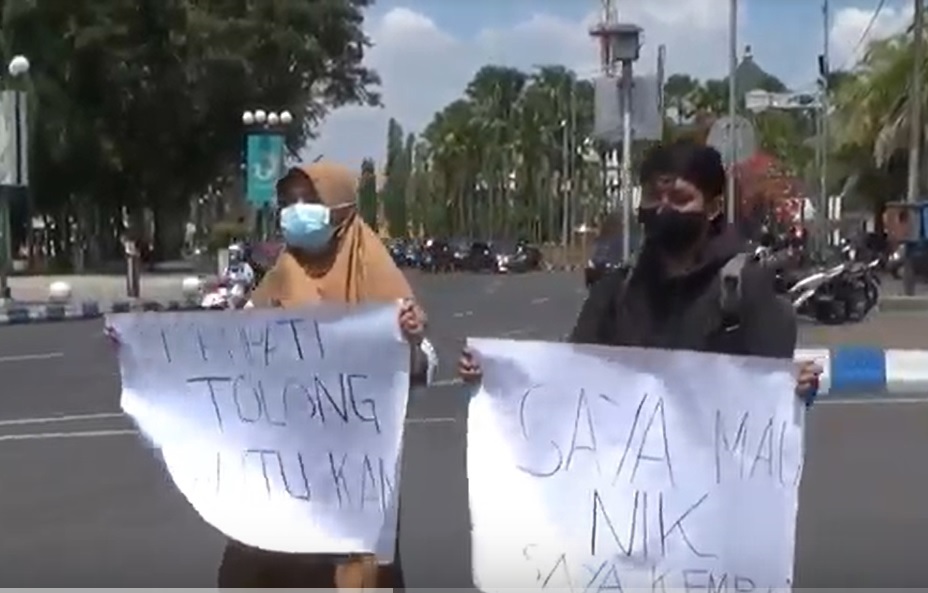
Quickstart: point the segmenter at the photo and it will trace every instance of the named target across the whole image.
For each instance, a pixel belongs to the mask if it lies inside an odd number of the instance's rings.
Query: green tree
[[[154,247],[162,256],[173,256],[179,248],[183,220],[189,220],[191,201],[238,177],[242,146],[241,112],[247,108],[288,109],[295,117],[295,124],[288,129],[287,145],[293,152],[300,148],[329,110],[348,103],[376,104],[380,99],[372,89],[378,78],[360,62],[367,42],[362,30],[363,12],[371,0],[347,0],[337,3],[308,3],[297,0],[283,0],[272,3],[243,3],[237,0],[129,0],[53,2],[4,0],[0,8],[3,18],[0,45],[5,60],[18,52],[29,56],[33,66],[29,83],[35,107],[33,155],[35,187],[33,204],[37,213],[54,220],[56,252],[66,254],[88,245],[78,243],[69,230],[80,227],[79,236],[112,244],[123,231],[122,214],[125,210],[141,235],[143,219],[154,219]]]
[[[414,181],[414,166],[416,139],[416,135],[410,132],[406,137],[403,149],[400,174],[401,173],[400,187],[403,193],[403,210],[402,215],[404,235],[408,234],[410,224],[415,224],[416,215],[414,211],[411,215],[410,210],[415,210],[416,197],[415,193],[416,189]]]
[[[446,106],[442,111],[438,112],[422,134],[432,165],[433,181],[431,202],[437,209],[430,218],[437,228],[445,229],[449,235],[467,234],[472,231],[471,217],[472,211],[468,206],[480,169],[480,159],[481,139],[473,104],[464,99],[459,99]]]
[[[467,204],[469,224],[468,234],[492,237],[500,226],[501,210],[508,201],[508,174],[514,161],[515,121],[519,102],[528,80],[528,75],[514,68],[488,65],[479,69],[465,90],[465,95],[471,102],[477,118],[475,123],[479,130],[479,142],[478,157],[481,163],[480,174],[471,188],[471,195]]]
[[[518,236],[546,240],[559,238],[562,223],[573,213],[580,215],[579,205],[588,203],[590,193],[598,192],[598,174],[586,165],[590,147],[586,141],[592,131],[593,111],[593,89],[591,83],[577,80],[574,73],[562,66],[552,65],[527,73],[501,66],[486,66],[480,69],[467,87],[463,98],[450,104],[436,115],[422,135],[419,163],[428,163],[429,184],[419,181],[415,187],[428,187],[431,212],[427,217],[430,225],[450,229],[448,233],[468,236]],[[579,207],[564,209],[565,202]]]
[[[835,110],[830,127],[833,132],[835,170],[839,173],[842,184],[852,200],[864,205],[874,213],[878,225],[882,224],[882,212],[888,201],[903,198],[906,189],[907,149],[910,131],[909,109],[912,98],[908,92],[913,64],[912,32],[872,42],[863,58],[852,71],[838,78],[834,91]],[[921,76],[926,79],[924,67]]]
[[[402,127],[395,119],[391,118],[388,123],[386,166],[385,172],[386,178],[383,190],[383,199],[389,234],[393,237],[402,237],[406,235],[406,206],[404,148],[404,133]]]
[[[360,214],[367,224],[376,231],[378,228],[378,209],[376,167],[373,159],[368,158],[363,161],[361,167],[361,177],[359,187],[359,210]]]

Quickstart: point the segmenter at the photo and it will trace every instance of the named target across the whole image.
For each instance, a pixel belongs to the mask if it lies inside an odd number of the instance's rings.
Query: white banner
[[[469,405],[467,467],[473,536],[474,585],[487,592],[518,588],[574,591],[631,590],[664,591],[675,590],[744,591],[791,588],[798,492],[803,456],[803,407],[794,394],[793,362],[697,353],[479,339],[469,341],[484,369],[483,385]]]
[[[375,553],[384,560],[392,560],[396,529],[400,455],[409,386],[409,347],[399,333],[396,305],[348,310],[326,306],[299,311],[265,310],[214,312],[124,314],[108,316],[107,323],[119,333],[122,386],[121,405],[161,453],[175,485],[208,523],[235,540],[267,550],[302,553]]]

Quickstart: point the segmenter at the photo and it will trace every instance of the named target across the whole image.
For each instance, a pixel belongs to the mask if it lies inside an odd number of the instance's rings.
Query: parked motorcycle
[[[787,291],[787,295],[790,299],[797,313],[810,316],[822,323],[837,324],[862,320],[878,304],[880,281],[875,272],[879,260],[875,260],[867,264],[858,264],[847,262],[813,272],[793,284]]]
[[[850,264],[847,275],[847,281],[851,295],[850,299],[854,303],[852,319],[861,320],[878,304],[881,286],[881,281],[878,273],[881,263],[880,259],[876,258],[865,264],[861,263]]]

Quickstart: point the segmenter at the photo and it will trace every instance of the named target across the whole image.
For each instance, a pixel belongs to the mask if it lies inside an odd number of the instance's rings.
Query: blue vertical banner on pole
[[[273,205],[276,199],[276,182],[283,175],[284,153],[284,136],[277,134],[257,133],[247,135],[246,150],[246,198],[249,204],[259,208]]]

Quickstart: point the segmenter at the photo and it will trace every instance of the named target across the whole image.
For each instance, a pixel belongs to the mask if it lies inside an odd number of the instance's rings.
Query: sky
[[[600,0],[380,0],[366,13],[365,28],[373,44],[364,61],[382,76],[383,108],[344,107],[331,113],[317,131],[319,136],[307,146],[302,157],[312,159],[320,155],[353,167],[369,156],[382,166],[386,149],[386,133],[388,118],[395,117],[407,132],[420,133],[440,108],[460,97],[468,81],[482,65],[490,63],[529,69],[542,64],[564,64],[585,78],[598,75],[598,49],[587,32],[600,13]],[[684,72],[700,78],[723,78],[728,68],[728,0],[617,0],[619,20],[643,27],[642,57],[634,66],[637,72],[654,72],[658,45],[667,45],[667,73]],[[818,57],[824,45],[824,23],[821,0],[739,0],[739,48],[750,45],[756,63],[782,80],[793,90],[806,91],[814,88]],[[829,33],[832,69],[850,69],[870,41],[903,30],[911,19],[911,1],[888,0],[864,37],[879,0],[831,0]]]

